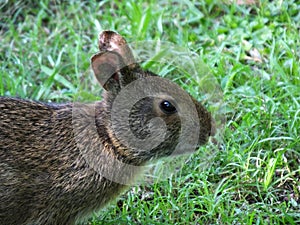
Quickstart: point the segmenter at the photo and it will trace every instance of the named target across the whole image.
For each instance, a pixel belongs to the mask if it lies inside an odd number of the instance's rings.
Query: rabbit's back
[[[71,119],[68,115],[67,109],[70,110],[68,105],[62,105],[48,104],[27,100],[12,98],[0,97],[0,158],[2,163],[4,162],[15,169],[18,169],[22,172],[32,172],[47,167],[47,158],[53,158],[60,151],[51,151],[57,143],[62,131],[66,134],[63,138],[68,138],[67,133]],[[64,110],[67,113],[58,113]],[[61,144],[63,148],[63,142]]]
[[[72,104],[64,104],[60,105],[43,103],[12,98],[0,97],[0,200],[0,224],[74,224],[75,221],[91,211],[96,210],[116,195],[123,189],[122,185],[112,183],[91,169],[80,155],[74,135],[72,120]],[[106,189],[106,182],[109,182],[110,189]]]
[[[54,157],[55,153],[59,158],[59,154],[53,151],[51,146],[55,146],[55,123],[53,123],[55,112],[59,107],[42,103],[14,98],[0,97],[0,141],[0,196],[1,200],[0,207],[0,224],[11,224],[26,223],[26,221],[33,214],[38,212],[38,208],[44,204],[48,204],[47,200],[49,197],[49,190],[53,185],[53,168],[60,161]],[[52,166],[50,167],[50,161],[52,161]],[[58,128],[57,133],[60,133]]]

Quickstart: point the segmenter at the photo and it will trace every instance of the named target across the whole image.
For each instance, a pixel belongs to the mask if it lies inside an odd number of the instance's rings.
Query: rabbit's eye
[[[177,112],[176,108],[169,102],[169,101],[165,100],[161,102],[160,105],[160,109],[166,114],[172,114]]]

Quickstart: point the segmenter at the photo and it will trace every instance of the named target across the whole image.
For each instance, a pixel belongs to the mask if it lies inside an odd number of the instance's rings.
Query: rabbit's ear
[[[128,84],[142,76],[143,76],[143,72],[138,64],[136,63],[132,53],[124,38],[118,34],[114,32],[110,31],[105,31],[100,34],[99,39],[99,47],[100,53],[94,55],[91,59],[92,68],[96,77],[98,81],[103,87],[105,90],[117,93],[122,88]]]
[[[125,66],[124,65],[124,61],[123,63],[121,56],[117,53],[113,52],[100,52],[100,53],[93,55],[91,59],[91,63],[93,71],[98,81],[101,85],[106,91],[117,91],[121,88],[120,81],[120,69]]]
[[[111,31],[103,31],[99,36],[99,40],[98,45],[100,52],[104,52],[108,51],[117,52],[122,58],[126,66],[128,66],[136,63],[133,54],[126,41],[123,37],[115,32]]]
[[[120,89],[124,87],[128,84],[139,78],[144,76],[144,73],[138,64],[134,64],[128,65],[125,64],[122,57],[118,53],[114,52],[100,52],[91,57],[91,62],[92,68],[95,75],[98,81],[105,90],[112,92],[116,95],[120,90]]]

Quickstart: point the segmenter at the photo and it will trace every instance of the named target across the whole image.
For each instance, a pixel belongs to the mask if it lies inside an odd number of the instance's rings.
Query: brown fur
[[[100,53],[92,57],[92,67],[99,82],[106,90],[103,101],[93,103],[88,105],[76,103],[72,104],[49,104],[16,98],[0,97],[0,220],[0,224],[19,225],[23,224],[38,225],[56,224],[60,225],[73,224],[95,211],[100,209],[110,201],[118,196],[128,185],[116,182],[108,178],[94,169],[84,155],[91,155],[99,165],[100,171],[107,171],[113,175],[119,173],[122,169],[109,160],[100,159],[101,154],[107,155],[107,159],[117,158],[120,162],[137,166],[143,165],[150,160],[170,155],[177,144],[180,131],[180,118],[176,113],[171,115],[165,114],[156,106],[162,99],[154,97],[142,99],[133,106],[129,120],[132,131],[139,138],[147,137],[149,129],[147,125],[148,121],[156,117],[161,117],[165,122],[167,127],[166,140],[150,151],[140,151],[128,148],[122,141],[115,136],[110,119],[112,104],[120,90],[134,80],[144,77],[155,76],[151,72],[143,71],[134,61],[132,54],[125,41],[120,35],[110,31],[105,31],[100,35],[99,42]],[[197,101],[193,100],[199,117],[200,129],[199,144],[204,144],[212,130],[212,120],[210,114]],[[130,180],[135,178],[138,172],[134,170],[127,174]],[[110,72],[114,73],[109,79],[103,78]],[[102,63],[108,63],[110,67],[105,67]],[[95,130],[88,128],[95,125]]]

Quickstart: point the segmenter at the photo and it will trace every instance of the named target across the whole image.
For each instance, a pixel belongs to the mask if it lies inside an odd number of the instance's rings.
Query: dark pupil
[[[162,110],[163,111],[168,114],[174,113],[176,112],[176,108],[168,101],[164,100],[166,101],[161,102],[160,107]]]

